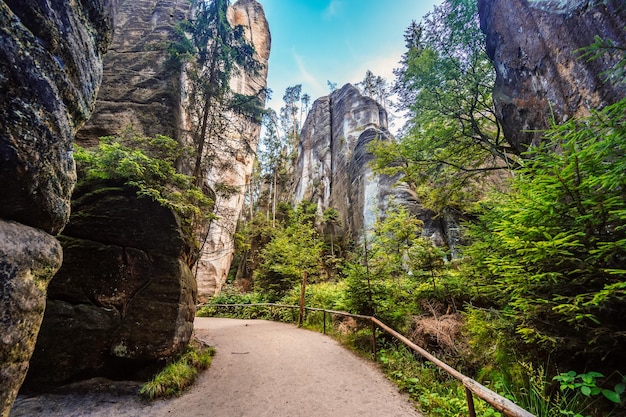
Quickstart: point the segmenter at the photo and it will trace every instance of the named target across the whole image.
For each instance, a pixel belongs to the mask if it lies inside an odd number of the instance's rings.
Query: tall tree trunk
[[[276,209],[277,189],[277,171],[275,167],[274,171],[273,182],[273,186],[272,217],[272,227],[275,227],[276,213]]]
[[[193,175],[195,179],[195,186],[201,187],[203,182],[202,165],[204,150],[206,142],[206,136],[208,128],[208,122],[210,110],[210,100],[207,98],[203,108],[203,114],[201,127],[199,137],[197,138],[196,151],[197,152],[196,157]]]

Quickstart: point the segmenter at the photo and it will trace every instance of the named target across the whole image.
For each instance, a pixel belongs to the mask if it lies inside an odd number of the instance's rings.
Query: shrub
[[[196,220],[203,221],[213,218],[212,211],[212,201],[194,183],[194,178],[177,172],[175,166],[177,159],[183,155],[185,151],[174,139],[161,135],[149,138],[138,135],[130,128],[115,136],[101,137],[98,148],[86,149],[76,145],[74,155],[77,165],[79,182],[106,180],[118,181],[137,189],[137,196],[148,197],[162,205],[176,211],[190,227]]]
[[[514,178],[511,193],[498,195],[485,207],[479,227],[474,226],[472,234],[476,243],[465,252],[479,276],[475,276],[478,291],[513,317],[518,335],[529,344],[548,353],[557,351],[560,359],[571,359],[577,354],[589,361],[600,358],[618,368],[624,363],[620,348],[626,341],[622,318],[626,311],[626,200],[626,99],[583,119],[573,119],[547,132],[545,143],[527,155],[530,159]]]

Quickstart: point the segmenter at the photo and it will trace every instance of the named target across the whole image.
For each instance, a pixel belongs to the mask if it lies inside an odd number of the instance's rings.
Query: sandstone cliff
[[[424,233],[439,244],[445,244],[447,240],[442,222],[433,218],[433,213],[423,209],[401,185],[396,185],[396,179],[373,173],[368,164],[374,156],[367,151],[367,145],[374,140],[392,140],[387,123],[387,114],[383,107],[371,98],[362,96],[354,86],[348,84],[330,95],[316,100],[304,124],[300,138],[298,160],[296,165],[294,202],[308,200],[317,203],[319,214],[331,206],[339,211],[344,231],[344,239],[358,238],[364,230],[373,228],[377,213],[384,213],[391,197],[400,204],[408,206],[424,223]]]
[[[200,238],[201,242],[200,258],[194,270],[198,285],[198,301],[202,302],[219,292],[227,277],[234,253],[234,235],[239,217],[243,207],[246,190],[249,183],[256,155],[257,146],[260,135],[260,123],[232,113],[229,117],[229,127],[227,138],[216,143],[212,143],[212,163],[207,172],[208,186],[215,191],[215,214],[219,217]],[[271,42],[269,27],[262,7],[256,0],[238,0],[229,11],[228,18],[232,25],[243,25],[247,37],[255,48],[257,61],[263,66],[257,75],[242,72],[231,81],[231,88],[236,93],[252,96],[261,93],[262,98],[266,82]],[[183,123],[190,124],[188,118]],[[191,130],[186,126],[185,131]]]
[[[104,62],[104,80],[93,117],[77,135],[78,142],[88,147],[97,144],[98,137],[115,134],[130,126],[139,133],[148,136],[164,134],[186,144],[193,143],[186,133],[193,131],[194,120],[185,97],[184,76],[176,69],[166,65],[168,54],[163,47],[164,43],[173,37],[175,24],[189,15],[189,2],[181,0],[120,0],[114,40]],[[228,140],[210,144],[212,164],[206,175],[209,181],[206,185],[215,198],[215,214],[219,217],[208,228],[197,233],[201,246],[201,258],[193,270],[198,284],[198,301],[202,301],[219,291],[229,270],[233,252],[233,237],[251,172],[260,131],[260,123],[253,123],[232,114]],[[247,36],[254,46],[262,68],[258,75],[242,73],[231,81],[232,90],[238,94],[254,95],[265,88],[270,47],[270,31],[262,7],[256,0],[238,0],[229,10],[228,18],[232,25],[243,25]],[[228,193],[215,193],[215,190],[228,190]]]
[[[487,51],[494,63],[497,74],[493,97],[507,140],[519,151],[540,140],[541,130],[549,127],[552,116],[558,123],[571,117],[585,115],[592,108],[597,108],[616,101],[626,95],[626,85],[617,86],[603,81],[601,74],[616,64],[617,57],[604,56],[600,59],[591,61],[581,59],[579,49],[590,45],[596,36],[615,41],[623,49],[626,45],[626,6],[622,0],[610,0],[606,1],[588,0],[556,1],[550,0],[478,0],[481,27],[487,36]]]
[[[0,415],[6,417],[25,375],[42,319],[48,282],[61,265],[61,247],[52,236],[63,228],[69,217],[70,197],[75,181],[75,171],[72,156],[72,143],[76,132],[90,115],[102,75],[102,56],[111,39],[114,0],[98,0],[77,4],[31,0],[2,0],[0,4],[0,191],[0,327]]]
[[[147,136],[161,134],[178,139],[181,114],[180,104],[181,100],[180,74],[176,70],[165,65],[169,54],[164,49],[165,43],[174,37],[173,29],[176,23],[188,17],[190,6],[186,0],[119,0],[116,15],[115,35],[103,63],[103,81],[97,100],[93,116],[77,134],[76,141],[83,146],[96,146],[100,136],[113,135],[130,126],[138,132]]]

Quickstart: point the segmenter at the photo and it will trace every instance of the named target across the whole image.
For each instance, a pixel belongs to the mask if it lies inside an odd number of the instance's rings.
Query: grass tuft
[[[140,394],[143,398],[151,400],[162,398],[169,398],[182,395],[185,389],[192,385],[196,379],[199,371],[207,369],[211,363],[212,357],[215,353],[215,349],[211,347],[200,346],[196,344],[190,344],[184,354],[177,360],[169,364],[151,380],[146,383],[141,387]]]

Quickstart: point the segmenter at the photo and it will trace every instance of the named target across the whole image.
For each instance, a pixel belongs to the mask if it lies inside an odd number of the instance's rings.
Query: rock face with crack
[[[618,59],[617,55],[605,54],[598,59],[590,60],[582,58],[580,49],[589,46],[597,36],[614,41],[623,49],[626,45],[626,6],[622,0],[577,0],[567,1],[545,0],[478,0],[481,27],[487,38],[487,51],[495,65],[497,76],[493,97],[507,140],[519,151],[523,151],[529,144],[539,144],[542,130],[548,128],[553,116],[556,122],[561,122],[573,116],[587,115],[589,110],[615,102],[626,95],[626,84],[616,85],[612,82],[605,82],[602,75],[607,70],[614,67]]]
[[[97,100],[93,116],[77,134],[76,142],[83,146],[97,146],[99,137],[116,134],[129,127],[149,137],[159,134],[175,138],[179,136],[181,93],[179,70],[166,65],[168,54],[164,46],[174,38],[174,25],[188,17],[190,5],[188,1],[174,0],[119,0],[116,16],[115,35],[103,63],[104,78]]]
[[[102,75],[102,56],[111,40],[115,0],[97,0],[76,5],[69,2],[51,2],[36,0],[2,0],[0,4],[0,191],[0,321],[1,329],[0,348],[0,416],[7,415],[25,376],[43,315],[47,284],[62,263],[61,247],[53,236],[64,227],[69,217],[70,198],[75,181],[75,170],[72,155],[72,144],[74,135],[91,113]]]
[[[407,206],[424,222],[424,233],[439,244],[447,244],[446,225],[440,220],[434,219],[433,213],[423,208],[396,179],[383,175],[374,174],[368,163],[374,158],[368,150],[368,144],[374,140],[392,140],[388,129],[387,114],[384,108],[374,100],[364,96],[353,85],[347,84],[340,89],[315,101],[302,129],[299,146],[299,155],[295,172],[295,184],[294,203],[306,200],[316,203],[320,213],[331,207],[339,211],[345,239],[355,239],[362,235],[363,231],[372,229],[378,213],[384,213],[388,207],[390,197],[399,204]]]
[[[0,217],[11,219],[54,233],[61,230],[69,218],[70,197],[75,181],[75,171],[72,156],[72,145],[75,133],[89,117],[102,76],[102,56],[109,42],[111,33],[111,1],[104,0],[91,2],[87,6],[76,7],[63,3],[50,7],[46,1],[5,1],[0,2],[0,79],[2,127],[0,134],[0,187],[4,195],[0,202]]]
[[[104,376],[115,379],[135,377],[156,364],[181,352],[186,346],[191,336],[195,311],[196,286],[189,265],[191,247],[178,218],[172,211],[147,198],[138,198],[133,188],[99,184],[76,189],[70,221],[60,238],[64,253],[63,265],[50,284],[46,311],[25,386],[33,389],[96,376]]]

